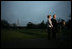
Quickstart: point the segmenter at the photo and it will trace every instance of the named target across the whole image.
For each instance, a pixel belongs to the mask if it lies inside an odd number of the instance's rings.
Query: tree
[[[45,28],[44,19],[39,25],[40,28],[43,29]]]
[[[30,22],[27,24],[27,28],[33,28],[33,24],[34,23]]]
[[[71,29],[71,20],[68,20],[66,25],[68,29]]]
[[[6,20],[1,20],[1,27],[4,28],[9,28],[10,25],[9,24]]]
[[[15,30],[17,26],[14,22],[13,27]]]
[[[58,20],[57,27],[57,31],[60,32],[64,29],[62,28],[65,28],[65,20],[60,18]]]

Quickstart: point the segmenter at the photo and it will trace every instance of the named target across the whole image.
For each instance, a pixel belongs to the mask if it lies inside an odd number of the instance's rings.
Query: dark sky
[[[70,15],[71,15],[71,1],[1,1],[1,19],[3,19],[7,20],[10,24],[15,23],[18,25],[17,21],[19,21],[19,25],[22,26],[26,26],[27,23],[30,22],[37,24],[42,22],[43,19],[45,23],[47,20],[47,15],[51,14],[53,17],[53,14],[56,14],[57,18],[58,20],[58,18],[62,18],[66,20],[67,21],[68,20]]]

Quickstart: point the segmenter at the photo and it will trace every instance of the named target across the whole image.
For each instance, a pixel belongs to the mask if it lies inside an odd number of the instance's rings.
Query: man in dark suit
[[[52,39],[56,39],[56,37],[57,25],[56,14],[54,14],[52,19],[51,20],[53,25],[52,32]]]

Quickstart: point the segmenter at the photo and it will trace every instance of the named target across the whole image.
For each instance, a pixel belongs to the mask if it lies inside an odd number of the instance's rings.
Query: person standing
[[[52,32],[52,39],[56,39],[56,38],[57,26],[56,14],[54,14],[52,19],[51,20],[53,25]]]
[[[47,18],[48,18],[47,23],[47,28],[48,36],[48,40],[52,39],[51,38],[52,28],[53,27],[51,19],[51,15],[48,15]]]

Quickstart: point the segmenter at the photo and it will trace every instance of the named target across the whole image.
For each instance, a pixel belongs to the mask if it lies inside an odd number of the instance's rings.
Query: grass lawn
[[[47,34],[46,30],[36,29],[1,29],[1,39],[2,41],[9,40],[20,40],[27,39],[31,39],[44,38],[48,38],[48,32]],[[70,30],[64,30],[64,31],[59,33],[59,32],[55,35],[57,35],[57,39],[61,39],[70,40],[70,36],[71,38],[70,34]]]
[[[10,40],[23,39],[21,40],[25,39],[29,39],[40,38],[47,38],[47,32],[45,30],[43,31],[40,29],[14,29],[16,30],[8,29],[1,29],[1,40]]]

